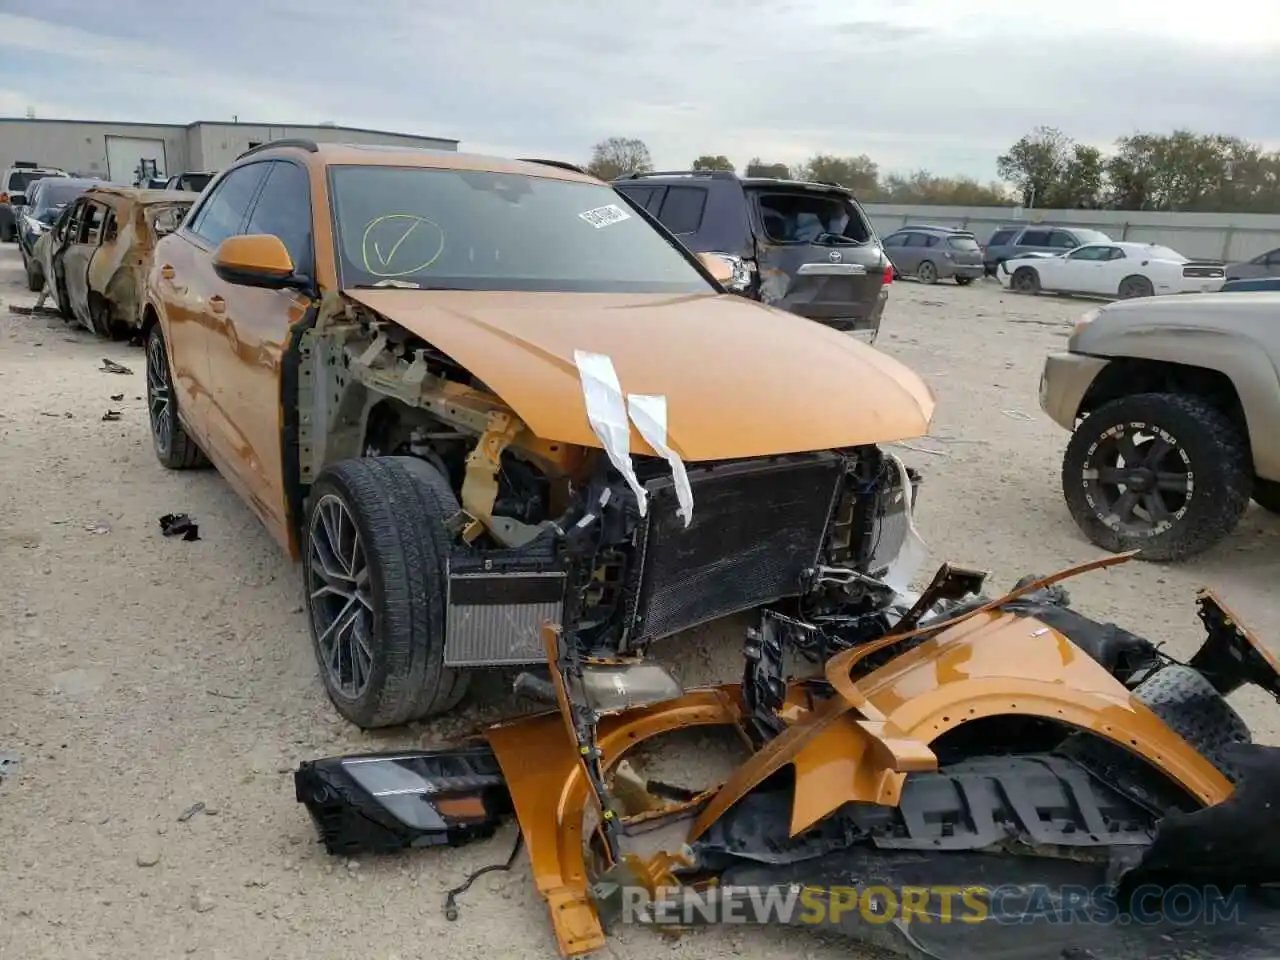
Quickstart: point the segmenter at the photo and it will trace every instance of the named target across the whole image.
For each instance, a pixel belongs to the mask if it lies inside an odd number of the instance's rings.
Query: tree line
[[[1055,127],[1038,126],[996,158],[997,173],[1005,182],[982,183],[971,177],[946,177],[922,169],[904,173],[883,172],[870,157],[816,154],[798,166],[753,157],[741,172],[746,176],[776,177],[835,183],[852,189],[862,200],[911,204],[982,206],[1019,206],[1044,209],[1097,209],[1208,212],[1280,213],[1280,151],[1270,152],[1237,137],[1177,130],[1169,134],[1137,133],[1117,139],[1110,153],[1076,141]],[[596,144],[586,169],[605,180],[633,172],[653,172],[653,165],[647,145],[637,138],[611,137]],[[708,154],[692,159],[689,169],[737,171],[727,156]]]

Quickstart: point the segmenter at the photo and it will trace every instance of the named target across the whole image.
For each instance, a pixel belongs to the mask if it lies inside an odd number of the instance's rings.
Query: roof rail
[[[588,171],[584,168],[578,165],[565,161],[534,158],[518,158],[519,162],[544,165],[567,170],[585,175],[589,175]]]
[[[317,143],[313,140],[305,138],[288,138],[268,141],[249,148],[238,156],[237,160],[265,150],[286,147],[294,147],[303,149],[311,153],[315,153],[319,150]]]
[[[661,171],[633,172],[622,175],[616,179],[622,180],[627,179],[637,179],[648,177],[681,176],[706,177],[715,179],[738,180],[737,174],[731,171],[711,170],[680,170],[676,171]]]

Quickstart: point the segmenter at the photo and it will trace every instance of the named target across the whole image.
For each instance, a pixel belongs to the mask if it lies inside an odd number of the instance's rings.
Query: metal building
[[[18,118],[0,118],[0,172],[19,161],[26,161],[127,185],[137,182],[140,176],[161,177],[196,171],[217,171],[232,162],[238,155],[253,146],[273,140],[294,137],[351,143],[398,145],[457,151],[458,140],[331,125],[314,126],[203,121],[182,125]]]

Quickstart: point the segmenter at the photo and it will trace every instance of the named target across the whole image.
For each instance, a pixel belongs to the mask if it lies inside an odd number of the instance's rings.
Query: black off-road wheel
[[[955,282],[957,286],[966,286],[973,282],[973,278],[971,277],[955,276]]]
[[[1252,496],[1253,501],[1261,507],[1271,513],[1280,514],[1280,483],[1255,476],[1253,481]]]
[[[445,523],[460,510],[456,498],[441,474],[425,462],[400,456],[343,460],[326,468],[311,487],[303,541],[306,600],[314,649],[325,688],[341,716],[364,729],[398,725],[451,711],[465,695],[470,674],[444,665],[445,609],[449,539]]]
[[[1038,273],[1033,267],[1018,267],[1012,277],[1011,286],[1014,291],[1025,294],[1038,294],[1041,290],[1041,286]]]
[[[929,260],[925,260],[918,266],[916,276],[919,281],[923,284],[930,285],[934,284],[938,278],[938,273],[935,264]]]
[[[1235,422],[1200,398],[1173,394],[1139,394],[1108,402],[1084,418],[1070,438],[1062,465],[1062,491],[1075,522],[1092,542],[1113,553],[1139,549],[1139,560],[1175,561],[1204,551],[1233,531],[1250,500],[1252,482],[1247,443]]]
[[[146,343],[146,370],[148,410],[154,449],[160,463],[168,469],[189,469],[205,465],[208,461],[197,444],[187,433],[178,418],[177,396],[173,386],[167,351],[160,326],[157,322],[149,332]]]
[[[1130,299],[1154,296],[1154,289],[1152,283],[1147,277],[1139,275],[1132,275],[1122,280],[1117,291],[1120,299]]]

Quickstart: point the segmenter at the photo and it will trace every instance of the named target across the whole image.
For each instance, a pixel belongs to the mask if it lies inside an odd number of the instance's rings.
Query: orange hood
[[[426,291],[389,289],[343,291],[346,295],[432,344],[481,379],[542,439],[590,447],[601,446],[587,419],[575,349],[611,356],[624,393],[666,395],[668,410],[668,445],[686,461],[704,461],[808,451],[908,439],[928,432],[935,404],[931,390],[912,370],[873,348],[814,322],[732,295],[661,296],[657,295]],[[655,452],[632,427],[631,451],[644,456]]]

